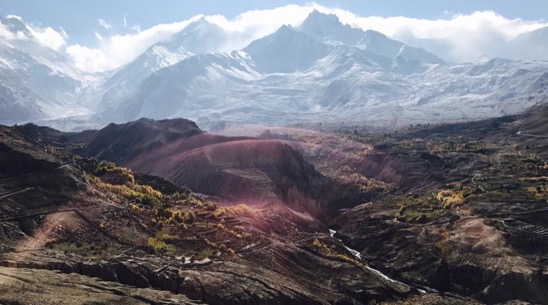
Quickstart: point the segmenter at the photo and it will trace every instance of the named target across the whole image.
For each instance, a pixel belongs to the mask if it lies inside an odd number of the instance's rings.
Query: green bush
[[[147,246],[151,249],[157,252],[163,252],[167,250],[167,245],[164,241],[157,239],[153,237],[149,237],[148,240]]]
[[[208,258],[214,254],[216,252],[212,249],[208,248],[203,250],[194,257],[195,260],[202,260],[206,258]]]

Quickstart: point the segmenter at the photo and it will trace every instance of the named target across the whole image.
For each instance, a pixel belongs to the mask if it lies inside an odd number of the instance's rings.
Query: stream
[[[389,281],[393,283],[397,283],[417,290],[422,294],[426,294],[426,291],[422,289],[409,285],[399,281],[393,279],[389,277],[380,271],[370,267],[366,264],[365,264],[367,269],[383,278],[384,279]],[[329,230],[331,237],[341,242],[344,246],[355,258],[364,263],[366,262],[362,259],[361,253],[347,246],[339,239],[335,237],[336,231],[331,229],[329,229]],[[437,292],[436,290],[432,289],[432,292]]]

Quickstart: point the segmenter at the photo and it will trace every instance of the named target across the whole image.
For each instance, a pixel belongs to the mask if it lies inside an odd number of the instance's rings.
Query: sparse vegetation
[[[153,237],[149,237],[148,239],[147,246],[151,249],[157,252],[162,252],[167,250],[168,248],[167,244],[163,241]]]
[[[448,189],[444,189],[446,190],[441,190],[437,193],[436,198],[438,200],[442,203],[444,208],[449,208],[457,204],[461,204],[465,201],[464,192],[462,191],[456,191]]]
[[[210,257],[216,253],[216,251],[215,250],[210,248],[206,248],[194,256],[194,259],[199,261]]]
[[[219,215],[226,214],[238,216],[249,217],[258,217],[261,215],[261,211],[256,209],[252,208],[245,204],[237,204],[239,205],[218,208],[215,214]]]
[[[129,203],[130,211],[147,217],[156,231],[153,237],[146,238],[146,247],[159,254],[172,254],[188,250],[176,248],[183,242],[188,241],[207,247],[195,255],[195,260],[201,260],[218,252],[230,255],[234,254],[234,249],[227,246],[226,241],[232,246],[245,245],[247,241],[253,240],[253,234],[247,231],[246,227],[238,222],[234,222],[236,218],[245,217],[254,218],[262,215],[261,211],[244,204],[220,208],[216,202],[204,201],[191,194],[176,192],[172,194],[163,194],[149,185],[137,184],[133,173],[129,170],[109,162],[100,162],[93,174],[88,175],[88,181],[109,192],[117,194],[130,201]],[[214,234],[211,232],[217,232],[213,239],[208,238],[205,234]],[[215,241],[222,237],[224,241],[218,245]],[[227,218],[231,220],[230,226],[226,222]],[[211,231],[214,227],[215,231]]]
[[[339,252],[338,246],[334,244],[330,245],[318,239],[313,239],[312,245],[317,251],[326,256],[331,257],[337,258],[351,263],[365,270],[367,266],[355,258],[345,253]]]

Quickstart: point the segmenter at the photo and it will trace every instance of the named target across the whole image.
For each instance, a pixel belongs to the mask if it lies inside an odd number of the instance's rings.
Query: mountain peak
[[[224,29],[216,24],[209,21],[204,17],[202,17],[192,22],[179,32],[173,35],[168,43],[169,45],[168,49],[178,49],[182,47],[188,51],[195,54],[201,54],[211,52],[224,51],[223,47],[229,40],[229,33]]]
[[[340,22],[339,18],[334,14],[328,14],[322,13],[316,10],[313,10],[298,28],[299,31],[303,32],[319,41],[331,42],[336,42],[345,44],[354,45],[360,40],[364,33],[362,30],[353,28]]]
[[[194,21],[188,24],[183,30],[184,31],[188,31],[204,29],[208,27],[218,27],[217,25],[208,21],[205,16],[201,16],[201,17]]]
[[[308,15],[308,16],[303,23],[304,24],[309,24],[311,25],[323,23],[323,24],[327,23],[334,24],[338,24],[342,25],[342,24],[339,19],[335,14],[328,14],[322,13],[315,9]]]
[[[4,25],[9,31],[15,34],[19,33],[23,33],[26,36],[31,37],[32,35],[29,28],[26,25],[23,21],[21,17],[13,15],[10,15],[0,20],[0,23]]]
[[[295,29],[290,25],[283,25],[273,34],[278,35],[284,33],[291,33],[295,32]]]
[[[213,32],[220,32],[224,30],[217,25],[208,21],[204,16],[203,16],[198,19],[190,23],[179,32],[172,36],[171,40],[174,41],[182,37],[189,36],[201,36],[206,35]]]
[[[305,33],[295,30],[292,26],[284,25],[274,33],[270,35],[254,41],[243,50],[251,56],[255,64],[255,68],[262,73],[289,73],[298,70],[303,71],[307,69],[312,63],[326,54],[326,46]]]
[[[264,41],[268,41],[268,43],[272,43],[276,41],[284,43],[291,40],[300,39],[298,38],[308,41],[313,41],[312,37],[309,37],[304,33],[297,31],[290,25],[283,25],[277,30],[271,34],[262,38],[253,41],[250,45],[254,44],[255,42]],[[247,48],[250,46],[246,47]]]

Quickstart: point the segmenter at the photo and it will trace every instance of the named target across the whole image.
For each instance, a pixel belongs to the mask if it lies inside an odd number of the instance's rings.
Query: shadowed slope
[[[164,120],[156,121],[144,118],[139,120],[125,124],[110,124],[104,128],[96,132],[90,140],[82,153],[89,156],[121,163],[128,160],[142,152],[154,147],[157,147],[181,137],[186,137],[198,134],[202,132],[194,122],[184,119]]]
[[[229,137],[209,134],[201,131],[193,122],[181,119],[156,121],[148,119],[143,119],[121,125],[111,124],[89,136],[89,142],[76,151],[83,155],[115,162],[143,173],[155,175],[171,180],[181,186],[186,186],[196,192],[218,196],[232,203],[244,202],[262,206],[269,205],[285,205],[299,212],[307,212],[321,218],[331,215],[339,209],[353,206],[368,199],[368,195],[351,187],[343,187],[329,178],[317,172],[312,165],[305,161],[301,154],[290,146],[275,140],[263,140],[247,137]]]
[[[334,196],[338,195],[335,184],[328,178],[320,174],[295,151],[289,146],[278,141],[249,139],[243,140],[232,140],[224,137],[199,135],[189,139],[183,139],[133,159],[127,165],[145,172],[165,177],[181,185],[186,185],[193,190],[204,193],[219,196],[233,202],[240,202],[272,204],[282,202],[299,211],[307,211],[318,216],[326,216],[328,209],[327,205]],[[205,145],[187,150],[189,143],[199,141],[199,137]],[[220,142],[207,145],[212,138]]]

